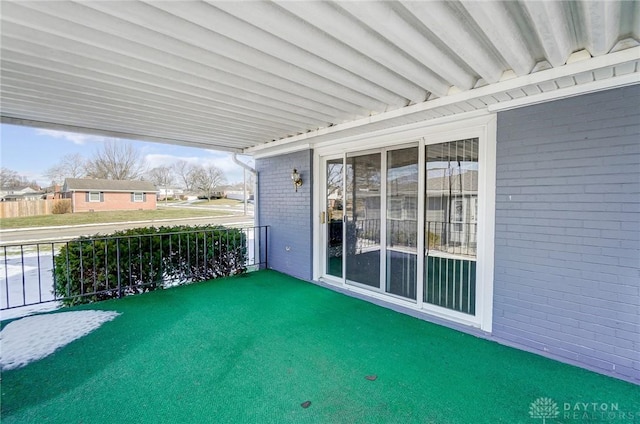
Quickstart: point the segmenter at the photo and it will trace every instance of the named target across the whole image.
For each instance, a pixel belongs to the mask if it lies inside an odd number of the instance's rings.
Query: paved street
[[[230,216],[163,220],[136,222],[124,222],[108,224],[85,225],[79,226],[49,227],[34,228],[28,229],[0,230],[0,245],[4,245],[17,244],[45,240],[47,241],[68,239],[84,235],[105,234],[118,230],[138,227],[151,226],[165,226],[186,224],[195,225],[214,224],[240,226],[253,226],[254,223],[253,216],[235,215]]]

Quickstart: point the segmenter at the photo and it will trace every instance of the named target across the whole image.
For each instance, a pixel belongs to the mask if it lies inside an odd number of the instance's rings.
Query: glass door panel
[[[346,157],[345,213],[346,235],[346,280],[378,288],[380,287],[380,246],[381,164],[381,153]]]
[[[478,177],[478,138],[426,145],[425,248],[424,302],[473,315],[475,310],[477,227]]]
[[[337,277],[343,278],[343,177],[344,163],[343,158],[326,160],[326,213],[325,217],[326,221],[326,274]]]
[[[387,152],[386,212],[386,292],[416,300],[417,264],[417,245],[418,187],[418,147]]]

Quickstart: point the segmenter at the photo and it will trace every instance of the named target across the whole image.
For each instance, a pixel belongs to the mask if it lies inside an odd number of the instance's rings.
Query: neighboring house
[[[34,189],[31,187],[17,187],[19,188],[6,189],[0,192],[1,201],[8,201],[31,200],[35,200],[42,199],[45,193]]]
[[[32,193],[14,194],[9,194],[3,197],[2,201],[28,201],[39,200],[44,199],[45,193],[43,192],[36,192]]]
[[[176,199],[180,198],[184,194],[184,190],[183,189],[175,188],[158,188],[157,191],[157,200],[173,199],[171,198]]]
[[[235,200],[244,201],[245,197],[245,192],[242,190],[237,190],[228,189],[230,190],[225,190],[224,195],[225,198]],[[248,190],[246,192],[246,196],[247,200],[251,200],[253,198],[253,194]]]
[[[45,190],[45,194],[44,198],[48,200],[62,199],[62,189],[61,185],[57,184],[54,185],[46,188]]]
[[[150,182],[144,181],[89,179],[66,178],[62,191],[63,198],[72,199],[72,212],[125,210],[151,210],[156,209],[157,188]]]

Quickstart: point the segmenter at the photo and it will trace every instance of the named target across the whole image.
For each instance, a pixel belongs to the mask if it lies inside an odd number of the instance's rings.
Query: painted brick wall
[[[74,212],[103,211],[126,210],[152,210],[156,209],[156,193],[146,193],[146,202],[132,202],[131,197],[131,193],[127,192],[104,192],[104,202],[86,202],[86,192],[73,192],[73,202]]]
[[[628,379],[640,382],[640,87],[636,85],[498,113],[498,124],[494,323],[494,336],[521,346]]]
[[[313,151],[307,150],[280,156],[255,160],[259,183],[258,196],[258,225],[269,225],[268,246],[268,267],[305,280],[312,280],[312,178]],[[290,176],[295,167],[303,178],[303,184],[296,193]]]

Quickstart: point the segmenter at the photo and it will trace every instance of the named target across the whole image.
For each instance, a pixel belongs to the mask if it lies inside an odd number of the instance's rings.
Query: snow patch
[[[26,365],[31,362],[39,360],[51,354],[58,349],[98,328],[105,322],[112,320],[120,314],[113,311],[75,311],[27,317],[14,321],[6,325],[0,333],[0,367],[3,371],[18,368]]]

